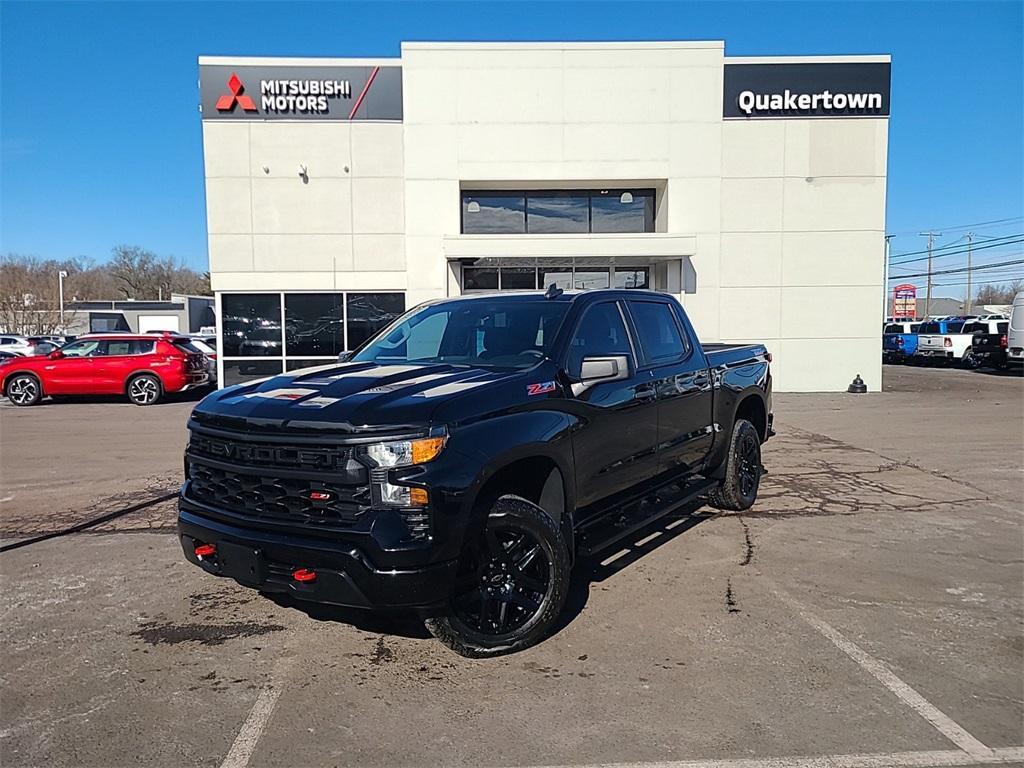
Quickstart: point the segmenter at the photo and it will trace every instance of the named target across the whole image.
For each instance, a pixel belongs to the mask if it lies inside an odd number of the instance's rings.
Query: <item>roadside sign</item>
[[[893,306],[893,316],[897,318],[906,318],[913,319],[917,317],[916,296],[916,286],[911,284],[902,284],[896,286],[893,290],[894,297]]]

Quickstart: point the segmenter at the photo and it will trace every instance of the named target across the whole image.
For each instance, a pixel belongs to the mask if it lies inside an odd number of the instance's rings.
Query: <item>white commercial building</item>
[[[705,342],[763,341],[773,353],[777,391],[842,390],[858,372],[872,390],[880,389],[889,72],[888,56],[735,58],[726,56],[722,41],[647,43],[405,43],[399,59],[199,58],[211,279],[224,341],[221,382],[231,383],[328,360],[418,302],[475,291],[547,287],[647,287],[676,295]]]

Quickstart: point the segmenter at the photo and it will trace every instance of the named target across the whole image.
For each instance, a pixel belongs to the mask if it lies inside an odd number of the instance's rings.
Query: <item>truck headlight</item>
[[[366,453],[378,466],[387,468],[408,466],[427,463],[437,457],[443,449],[446,442],[447,436],[443,434],[419,439],[370,444],[366,448]]]

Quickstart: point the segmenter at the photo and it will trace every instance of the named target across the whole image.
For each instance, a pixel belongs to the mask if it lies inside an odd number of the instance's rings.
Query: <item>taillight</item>
[[[1000,344],[1001,348],[1005,348],[1004,349],[1008,347],[1008,336],[1005,334],[1000,337]]]
[[[905,342],[903,338],[901,337],[897,337],[896,340],[896,345],[900,347],[904,346]]]
[[[948,337],[944,337],[944,347],[949,348],[953,346],[952,340]]]

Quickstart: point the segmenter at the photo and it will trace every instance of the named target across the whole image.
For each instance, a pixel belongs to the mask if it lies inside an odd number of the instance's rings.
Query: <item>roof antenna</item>
[[[556,298],[564,293],[563,289],[559,288],[555,283],[551,283],[548,287],[543,296],[547,299],[552,299]]]

